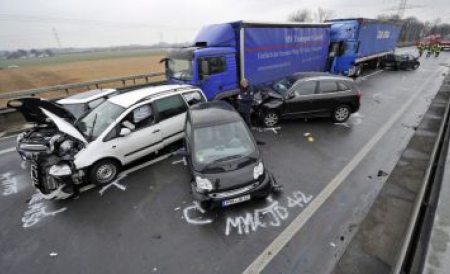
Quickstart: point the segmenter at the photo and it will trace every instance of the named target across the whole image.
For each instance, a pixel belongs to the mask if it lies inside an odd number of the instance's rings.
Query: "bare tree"
[[[289,21],[298,22],[311,22],[312,20],[312,18],[311,11],[307,9],[302,9],[294,12],[290,15],[288,19]]]
[[[336,13],[332,10],[321,8],[319,7],[317,10],[316,17],[316,21],[320,23],[324,22],[333,18],[335,14]]]

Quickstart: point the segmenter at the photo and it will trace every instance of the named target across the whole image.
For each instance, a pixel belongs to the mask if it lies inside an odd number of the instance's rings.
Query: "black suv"
[[[345,122],[349,118],[351,114],[358,111],[360,106],[361,93],[351,78],[324,73],[297,73],[274,82],[272,85],[262,87],[259,92],[254,95],[254,112],[260,122],[267,127],[273,127],[282,119],[288,119],[318,117],[331,117],[337,123]]]
[[[216,206],[224,207],[258,198],[265,198],[277,187],[273,178],[265,168],[257,145],[250,131],[241,117],[232,106],[222,100],[194,105],[188,112],[185,129],[186,134],[185,141],[185,149],[179,155],[186,156],[189,168],[192,175],[192,181],[191,185],[194,198],[204,210]]]
[[[385,68],[389,67],[394,69],[395,70],[402,70],[411,69],[416,70],[420,65],[420,61],[419,63],[418,58],[408,53],[404,53],[406,54],[389,54],[384,57],[381,63],[381,67]]]

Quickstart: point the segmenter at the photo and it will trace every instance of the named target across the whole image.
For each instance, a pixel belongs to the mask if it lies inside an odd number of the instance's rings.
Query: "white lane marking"
[[[129,174],[142,169],[148,166],[164,160],[168,158],[174,154],[172,153],[168,153],[170,154],[166,154],[154,159],[136,166],[126,170],[121,173],[121,175],[125,176]]]
[[[3,149],[5,150],[0,150],[0,156],[4,154],[5,154],[16,151],[16,149],[14,146],[13,148]]]
[[[359,78],[358,78],[356,82],[360,82],[367,79],[368,78],[373,76],[384,71],[385,70],[380,70],[376,71],[367,75],[363,76],[362,76]]]
[[[0,141],[9,139],[13,138],[17,138],[18,135],[14,135],[10,136],[2,137],[1,136]]]
[[[344,181],[347,177],[365,157],[372,149],[399,119],[408,108],[421,93],[423,89],[433,81],[439,72],[439,71],[422,84],[418,90],[391,118],[354,157],[330,182],[317,196],[292,222],[282,233],[278,235],[266,249],[244,270],[243,274],[260,273],[270,262],[306,223],[311,217],[325,202]]]

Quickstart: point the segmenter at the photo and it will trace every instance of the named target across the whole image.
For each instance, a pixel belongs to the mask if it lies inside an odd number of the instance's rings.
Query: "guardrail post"
[[[125,80],[122,80],[122,83],[124,87],[125,85]]]
[[[148,76],[145,77],[146,83],[150,82],[148,80]]]
[[[96,88],[99,89],[99,84],[96,84]]]
[[[69,95],[69,89],[65,89],[66,95]]]

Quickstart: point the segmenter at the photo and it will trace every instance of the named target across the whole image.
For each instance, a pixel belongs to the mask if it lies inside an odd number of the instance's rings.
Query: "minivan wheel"
[[[272,110],[268,110],[263,116],[262,122],[265,127],[273,127],[278,124],[279,120],[279,115],[276,111]]]
[[[114,181],[116,178],[118,174],[119,170],[119,165],[116,161],[108,159],[106,159],[98,162],[94,164],[91,168],[89,172],[88,177],[89,182],[97,185],[102,186],[106,185]]]
[[[332,117],[333,121],[337,123],[342,123],[344,122],[350,117],[351,111],[350,107],[346,105],[341,105],[334,109]]]

